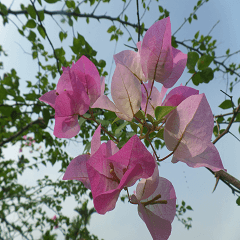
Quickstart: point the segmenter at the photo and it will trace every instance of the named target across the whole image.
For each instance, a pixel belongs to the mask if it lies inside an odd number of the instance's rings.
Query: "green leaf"
[[[201,70],[205,69],[206,68],[210,65],[213,60],[213,56],[212,58],[210,55],[203,55],[198,61],[198,69]]]
[[[39,26],[37,27],[38,31],[43,38],[45,39],[46,34],[45,33],[44,28],[43,30],[42,26]]]
[[[152,123],[154,123],[154,119],[151,115],[147,114],[147,119]]]
[[[36,13],[34,7],[32,5],[28,5],[28,7],[26,9],[29,14],[31,17],[31,18],[36,19]]]
[[[204,83],[209,83],[209,81],[211,81],[214,77],[214,73],[212,69],[208,67],[208,68],[203,69],[200,73],[201,78]]]
[[[50,118],[50,114],[48,109],[44,108],[46,109],[43,109],[42,114],[43,114],[43,118],[46,125],[48,125],[48,122]]]
[[[222,102],[218,107],[222,108],[223,109],[228,109],[232,107],[232,103],[231,100],[226,100]]]
[[[193,17],[196,21],[197,20],[197,16],[198,15],[194,14]]]
[[[38,15],[40,19],[40,21],[43,21],[44,19],[44,10],[40,11],[38,11]]]
[[[124,19],[127,23],[128,19],[128,16],[126,15],[125,14]]]
[[[156,135],[156,137],[160,138],[160,139],[164,140],[164,130],[165,129],[161,128]]]
[[[132,122],[130,122],[130,125],[134,132],[137,134],[138,130],[137,131],[138,125]]]
[[[187,68],[190,70],[194,70],[195,72],[195,67],[198,60],[199,60],[199,56],[198,53],[194,52],[188,52],[187,64]]]
[[[145,115],[144,111],[140,110],[135,114],[136,117],[140,119],[145,120]]]
[[[191,206],[188,205],[186,208],[186,209],[191,210],[193,210]]]
[[[197,72],[197,73],[193,75],[192,80],[193,84],[197,86],[200,84],[198,83],[203,83],[203,80],[202,80],[200,72]]]
[[[29,20],[28,21],[26,24],[26,27],[31,28],[35,28],[36,27],[36,23],[33,19],[31,19]]]
[[[112,27],[108,27],[110,28],[106,31],[109,33],[114,32],[112,31],[116,31],[116,29],[117,29],[115,25],[110,26]]]
[[[167,106],[159,106],[155,108],[155,115],[156,119],[160,121],[161,119],[177,107]]]
[[[240,197],[238,197],[238,200],[237,198],[236,202],[240,207]]]
[[[116,129],[115,134],[119,134],[121,131],[128,123],[127,121],[126,121],[122,124]]]
[[[43,0],[46,2],[50,4],[56,3],[57,2],[62,0]]]
[[[158,8],[159,6],[159,12],[162,13],[164,11],[162,6],[159,5]]]
[[[197,39],[199,35],[199,30],[194,36],[195,39]]]
[[[116,117],[112,123],[112,124],[120,120],[120,118]]]

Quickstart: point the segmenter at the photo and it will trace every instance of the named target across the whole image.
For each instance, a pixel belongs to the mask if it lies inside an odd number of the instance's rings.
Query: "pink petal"
[[[80,130],[80,127],[78,121],[78,117],[77,115],[73,115],[75,116],[61,117],[55,116],[55,125],[53,134],[57,137],[60,138],[71,138],[77,135]]]
[[[92,106],[92,108],[99,108],[108,110],[113,112],[117,112],[119,111],[114,104],[106,95],[101,95],[103,96],[100,96],[97,100]]]
[[[90,106],[92,106],[95,101],[96,101],[99,96],[100,98],[101,91],[100,82],[100,78],[99,73],[96,67],[87,57],[83,56],[72,66],[71,71],[75,72],[76,75],[83,84],[88,95],[89,95],[90,101]]]
[[[171,224],[170,222],[166,220],[161,218],[149,210],[140,203],[138,206],[138,211],[139,215],[141,218],[145,223],[153,239],[154,240],[167,240],[171,234]]]
[[[99,195],[95,197],[93,201],[94,201],[94,206],[96,210],[99,214],[104,214],[108,211],[110,211],[114,209],[119,196],[121,190],[119,189],[115,189],[110,191],[109,191],[105,193]]]
[[[164,136],[165,143],[167,147],[172,152],[176,146],[181,138],[183,138],[174,153],[174,157],[183,159],[195,157],[204,151],[207,147],[211,139],[213,126],[214,125],[213,116],[212,112],[206,98],[204,94],[199,95],[193,95],[189,97],[182,102],[178,106],[171,114],[168,118],[165,125]]]
[[[197,168],[200,167],[205,167],[209,168],[213,171],[215,172],[223,169],[224,170],[225,170],[222,163],[219,153],[217,149],[214,145],[214,144],[210,142],[208,146],[205,150],[205,151],[198,155],[192,158],[184,159],[173,157],[172,162],[175,163],[179,161],[186,163],[189,167]]]
[[[75,103],[73,99],[73,92],[71,92],[67,91],[69,92],[64,92],[57,96],[55,103],[55,116],[62,117],[70,116],[74,114],[75,113],[74,109],[75,105]]]
[[[72,85],[71,84],[70,69],[68,66],[63,72],[59,80],[56,88],[56,92],[59,94],[64,92],[65,91],[73,91]]]
[[[155,23],[149,28],[144,37],[143,40],[140,54],[141,58],[141,63],[143,71],[147,79],[151,80],[155,80],[163,84],[167,88],[173,87],[171,81],[169,84],[166,80],[171,74],[173,67],[173,58],[171,42],[171,27],[170,18],[168,17]]]
[[[77,180],[82,182],[86,188],[91,189],[90,181],[89,180],[86,165],[87,160],[90,158],[90,155],[86,154],[88,155],[80,155],[73,159],[68,166],[65,173],[63,177],[63,180]]]
[[[181,76],[186,66],[187,60],[187,54],[182,53],[181,51],[172,47],[173,59],[173,67],[172,71],[170,75],[165,81],[163,84],[166,82],[165,87],[169,87],[168,86],[172,87],[177,81]]]
[[[158,165],[156,164],[153,175],[150,177],[146,179],[142,179],[138,184],[136,188],[136,196],[138,200],[142,200],[147,198],[151,196],[155,191],[158,185],[159,181],[159,174]]]
[[[101,124],[100,124],[94,133],[92,138],[91,145],[91,155],[93,155],[99,148],[101,144],[100,133],[101,135]]]
[[[57,97],[56,90],[51,90],[53,91],[50,91],[46,93],[39,98],[39,100],[48,104],[52,107],[55,108],[55,102]]]
[[[138,79],[126,68],[122,65],[121,64],[117,64],[112,80],[111,87],[111,92],[113,100],[118,110],[132,119],[134,114],[139,111],[141,103],[142,98],[141,93],[141,85]]]
[[[124,66],[136,76],[139,80],[139,81],[143,81],[145,82],[146,80],[142,70],[140,56],[139,52],[135,52],[130,50],[126,50],[114,55],[114,59],[117,66],[118,63]]]
[[[150,204],[146,206],[146,208],[161,218],[170,221],[168,222],[172,222],[175,216],[176,212],[176,196],[174,188],[170,181],[162,177],[159,177],[159,179],[158,186],[153,194],[148,198],[144,200],[144,202],[152,200],[155,197],[160,194],[161,196],[162,197],[157,200],[167,200],[167,204]]]
[[[192,95],[196,95],[199,94],[199,91],[190,87],[184,86],[180,86],[171,90],[167,95],[162,105],[165,106],[178,106],[181,102],[187,98]]]

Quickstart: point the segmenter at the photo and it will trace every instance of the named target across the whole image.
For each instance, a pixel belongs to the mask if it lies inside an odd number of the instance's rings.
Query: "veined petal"
[[[180,103],[176,109],[172,111],[166,122],[164,132],[164,137],[165,143],[167,147],[172,152],[180,140],[180,142],[177,148],[174,153],[175,158],[191,158],[196,156],[202,153],[207,147],[211,139],[213,126],[214,125],[213,116],[212,112],[206,98],[204,94],[199,95],[193,95],[184,100],[182,103]]]
[[[129,117],[132,118],[135,113],[139,111],[141,103],[142,98],[141,93],[141,85],[139,81],[127,68],[120,64],[117,64],[112,80],[111,87],[111,92],[113,100],[118,110]]]
[[[173,58],[171,42],[171,27],[170,18],[168,17],[155,23],[149,28],[144,37],[143,40],[140,53],[142,69],[145,75],[148,80],[155,80],[163,84],[166,88],[172,87],[165,81],[171,74],[173,67]]]
[[[78,116],[76,115],[72,116],[62,117],[55,116],[55,122],[54,131],[53,133],[56,137],[61,138],[71,138],[77,135],[80,130],[80,127],[78,121]]]
[[[173,157],[172,162],[175,163],[179,161],[186,163],[189,167],[197,168],[200,167],[205,167],[209,168],[213,171],[216,172],[220,170],[225,170],[222,163],[219,153],[217,149],[212,142],[210,142],[207,148],[200,154],[192,158],[186,158],[184,159]]]
[[[90,181],[89,180],[86,165],[87,160],[90,158],[90,155],[86,154],[87,155],[80,155],[73,159],[68,166],[65,173],[63,177],[63,180],[77,180],[82,182],[86,188],[91,189]]]
[[[52,107],[55,108],[55,102],[57,97],[56,90],[51,90],[53,91],[50,91],[42,95],[39,99],[39,100],[48,104]]]

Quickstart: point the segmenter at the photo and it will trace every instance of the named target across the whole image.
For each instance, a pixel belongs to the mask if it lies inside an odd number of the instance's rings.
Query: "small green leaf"
[[[122,124],[116,129],[115,134],[119,134],[121,131],[128,123],[127,121],[126,121]]]
[[[126,14],[124,17],[125,22],[129,21],[128,20],[128,16]]]
[[[200,73],[201,78],[204,83],[209,83],[209,81],[211,81],[214,77],[214,73],[212,69],[208,67],[208,68],[203,69]]]
[[[162,13],[164,11],[162,6],[159,5],[158,8],[159,6],[159,12]]]
[[[232,107],[232,103],[231,100],[226,100],[222,102],[219,106],[220,108],[224,109],[228,109]]]
[[[43,0],[46,2],[50,4],[56,3],[57,2],[62,0]]]
[[[40,19],[40,21],[43,21],[44,19],[44,10],[40,11],[38,11],[38,15]]]
[[[161,119],[177,107],[167,106],[159,106],[155,108],[155,115],[156,119],[160,121]]]
[[[131,121],[130,125],[134,132],[137,134],[138,130],[137,132],[138,125],[132,122]]]
[[[200,84],[198,83],[203,83],[203,81],[201,77],[200,72],[197,72],[197,73],[193,75],[192,80],[193,84],[197,86]]]
[[[238,200],[237,198],[236,202],[240,207],[240,197],[238,197]]]
[[[28,5],[28,7],[26,9],[29,14],[31,17],[31,18],[36,19],[36,13],[34,7],[32,5]]]
[[[198,60],[199,60],[199,56],[198,53],[194,52],[188,52],[187,64],[187,68],[190,70],[194,70],[195,72],[195,67]]]
[[[136,117],[140,119],[145,120],[145,113],[141,110],[139,110],[135,115]]]
[[[187,205],[189,206],[185,207],[189,210],[193,210],[191,206]]]
[[[147,119],[152,123],[154,123],[154,119],[151,115],[147,114]]]
[[[115,25],[110,26],[112,27],[108,27],[110,28],[106,31],[109,33],[114,32],[112,31],[116,31],[116,29],[117,29]]]
[[[112,123],[112,124],[120,120],[119,116],[118,118],[117,116]]]
[[[46,34],[45,33],[44,28],[43,30],[42,26],[39,26],[37,27],[38,31],[43,38],[45,39]]]
[[[195,39],[197,39],[199,35],[199,30],[194,36]]]
[[[26,24],[26,27],[31,28],[35,28],[36,27],[36,23],[33,19],[31,19],[29,20],[28,21]]]
[[[164,140],[164,130],[165,129],[161,128],[156,135],[156,137],[160,138],[160,139]]]
[[[205,69],[206,68],[210,65],[213,60],[213,56],[212,58],[210,55],[203,55],[198,61],[198,69],[201,70]]]

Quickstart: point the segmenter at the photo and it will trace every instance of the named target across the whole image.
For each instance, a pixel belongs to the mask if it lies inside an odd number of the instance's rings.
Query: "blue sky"
[[[172,225],[172,233],[169,240],[200,240],[204,239],[223,240],[227,239],[239,240],[240,232],[240,208],[235,204],[236,198],[228,187],[220,182],[215,192],[211,193],[215,183],[214,177],[205,168],[193,169],[182,163],[172,164],[170,159],[160,165],[160,176],[164,177],[171,181],[175,189],[179,203],[183,200],[195,210],[184,214],[193,218],[193,226],[189,231],[185,229],[182,224],[175,219]],[[207,34],[218,20],[221,20],[212,32],[213,38],[217,40],[217,56],[223,55],[227,49],[231,49],[230,53],[240,49],[240,17],[239,13],[240,2],[236,0],[228,1],[220,0],[216,1],[210,0],[197,13],[198,21],[193,20],[190,26],[187,22],[176,35],[178,41],[190,39],[199,29],[201,34]],[[103,215],[94,214],[91,220],[89,229],[93,233],[104,240],[141,239],[152,239],[144,223],[137,214],[136,206],[118,201],[115,210]],[[31,47],[26,40],[16,35],[16,29],[11,22],[7,27],[0,26],[0,43],[10,56],[4,59],[4,72],[14,67],[21,78],[22,92],[27,91],[25,81],[34,79],[35,74],[38,70],[37,61],[32,61],[31,57],[24,53],[17,43],[21,45],[26,52],[31,52]],[[109,42],[110,35],[105,33],[112,24],[105,20],[98,21],[90,19],[90,25],[87,25],[85,19],[80,19],[75,26],[75,32],[81,33],[94,49],[98,51],[97,58],[106,60],[107,64],[106,69],[113,74],[115,66],[112,62],[113,54],[127,49],[124,45],[127,41],[128,35],[122,37],[116,45],[114,41]],[[240,161],[238,152],[239,144],[231,135],[227,135],[216,144],[224,165],[228,172],[239,179],[240,175]],[[219,72],[211,83],[205,85],[201,85],[197,87],[191,84],[187,85],[198,89],[201,93],[205,93],[214,114],[226,113],[217,106],[226,98],[220,89],[226,91],[226,76]],[[163,0],[158,3],[170,11],[172,34],[177,30],[184,20],[192,11],[196,1],[190,0],[177,1],[173,0]],[[60,165],[44,167],[37,172],[29,172],[28,176],[23,177],[19,180],[23,182],[35,181],[48,173],[54,180],[59,176],[58,172]],[[95,14],[100,15],[104,13],[114,16],[120,12],[123,7],[122,1],[112,1],[110,5],[104,4],[100,5]],[[61,46],[58,36],[59,27],[47,16],[45,22],[50,38],[56,47]],[[153,0],[149,12],[146,13],[143,19],[147,27],[151,26],[159,15],[157,3]],[[82,147],[77,144],[70,144],[66,151],[74,157],[82,153]],[[69,216],[76,216],[73,210],[75,206],[74,199],[64,203],[64,212]],[[130,22],[137,22],[135,0],[129,5],[128,16]],[[68,57],[73,53],[69,47],[72,42],[71,38],[72,30],[65,27],[71,37],[63,45]],[[5,151],[9,158],[16,158],[19,154],[19,145]],[[185,84],[190,77],[186,70],[176,85]],[[239,96],[240,89],[238,84],[232,94],[236,103]],[[17,9],[20,2],[28,3],[29,1],[14,1],[12,9]],[[226,63],[239,62],[239,54]],[[158,153],[162,156],[166,156],[169,152],[165,149]],[[232,131],[237,134],[238,124],[233,126]],[[10,0],[6,0],[2,3],[10,4]],[[187,49],[179,47],[186,54]],[[157,84],[159,91],[162,84]],[[10,17],[18,24],[16,18]],[[134,37],[137,43],[137,33]],[[54,230],[60,235],[59,230]],[[50,217],[54,213],[49,212]],[[48,47],[49,53],[52,48]],[[82,12],[86,10],[79,8]]]

